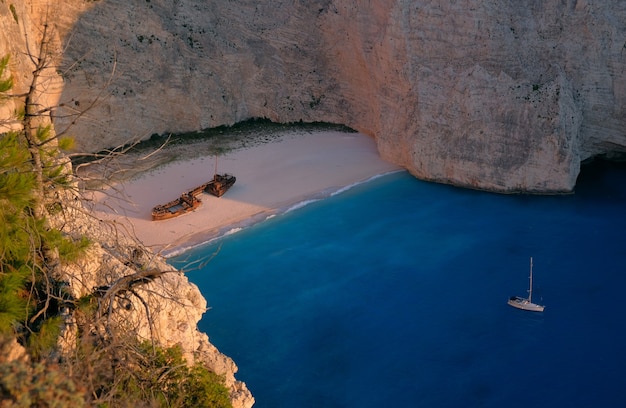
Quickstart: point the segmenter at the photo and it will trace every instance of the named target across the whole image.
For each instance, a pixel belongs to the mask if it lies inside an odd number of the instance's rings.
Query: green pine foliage
[[[46,356],[54,350],[61,332],[61,326],[62,322],[60,316],[54,316],[46,319],[42,319],[36,328],[37,330],[28,337],[28,349],[33,357],[40,359]]]
[[[8,68],[9,58],[8,54],[7,56],[0,58],[0,97],[7,97],[3,95],[12,89],[13,85],[13,78],[9,76],[7,79],[1,79],[5,76],[4,74]]]
[[[11,132],[0,135],[0,205],[6,205],[13,203],[21,207],[31,204],[28,201],[32,199],[32,191],[35,186],[35,177],[28,164],[29,160],[29,154],[25,144],[21,141],[18,132]]]
[[[125,338],[124,340],[104,347],[93,341],[80,342],[77,352],[78,358],[72,365],[72,380],[78,388],[85,390],[86,399],[90,406],[113,408],[114,407],[177,407],[232,408],[228,390],[224,383],[224,378],[210,371],[200,364],[189,366],[183,356],[180,347],[163,348],[148,342],[139,343],[136,338]]]
[[[48,226],[46,219],[36,215],[35,209],[42,197],[37,197],[35,191],[45,186],[38,186],[37,171],[34,166],[27,140],[20,130],[0,134],[0,333],[15,335],[22,344],[30,348],[34,356],[40,356],[55,345],[59,332],[59,321],[54,318],[58,313],[58,301],[51,298],[54,292],[56,297],[60,291],[51,286],[59,285],[50,274],[44,254],[46,248],[58,252],[61,262],[74,261],[83,254],[89,243],[85,238],[74,240]],[[47,187],[61,188],[67,184],[67,177],[59,160],[59,150],[46,144],[51,137],[51,126],[44,126],[37,129],[37,138],[42,159],[43,179]],[[0,59],[0,95],[8,98],[13,85],[12,79],[6,75],[9,59],[5,57]]]
[[[232,407],[229,397],[228,389],[224,386],[224,382],[223,378],[208,370],[199,363],[187,370],[187,374],[182,384],[183,390],[183,404],[180,406],[191,407],[208,407],[223,408]]]
[[[37,127],[36,138],[42,145],[47,147],[41,149],[41,155],[43,162],[44,177],[47,184],[58,186],[67,186],[69,181],[67,176],[65,167],[58,161],[61,147],[55,148],[46,145],[51,138],[52,129],[51,125]],[[61,144],[64,148],[73,145],[73,140],[70,138],[63,138]]]
[[[183,357],[181,348],[177,346],[169,348],[154,347],[148,342],[141,344],[142,358],[141,369],[128,377],[120,391],[125,394],[124,398],[131,398],[135,397],[141,400],[152,400],[157,406],[164,407],[171,406],[192,407],[231,408],[228,389],[224,386],[224,379],[200,364],[189,367]]]
[[[44,407],[57,408],[74,407],[79,408],[87,406],[87,399],[83,389],[82,389],[60,369],[58,365],[42,363],[28,362],[18,360],[7,363],[0,363],[0,407]]]
[[[32,270],[29,259],[33,255],[30,243],[38,241],[35,235],[39,223],[27,214],[26,210],[33,204],[32,191],[35,185],[35,176],[30,170],[28,164],[28,153],[17,132],[11,132],[0,136],[0,333],[7,333],[12,332],[27,319],[32,312],[32,304],[28,299],[28,285]]]
[[[9,335],[14,333],[18,323],[24,321],[29,314],[29,303],[28,303],[25,290],[28,274],[23,270],[18,269],[8,273],[0,273],[0,335]]]
[[[58,148],[64,151],[69,151],[75,148],[75,140],[71,137],[60,137],[58,141]]]
[[[0,348],[11,337],[27,349],[29,359],[7,362],[0,354],[0,406],[73,407],[89,406],[110,407],[118,406],[191,407],[227,408],[232,406],[223,378],[199,364],[189,367],[178,347],[165,349],[149,343],[139,344],[133,333],[121,332],[101,321],[100,298],[96,292],[78,299],[72,299],[54,273],[55,264],[79,260],[91,243],[85,238],[71,238],[51,227],[45,218],[64,211],[60,200],[47,201],[41,195],[67,187],[69,182],[60,154],[61,149],[71,149],[73,139],[61,139],[54,143],[53,129],[49,126],[38,127],[34,138],[20,130],[0,133]],[[59,360],[56,348],[63,325],[61,309],[69,306],[73,309],[73,317],[77,323],[76,355]],[[8,98],[13,85],[12,77],[6,75],[9,57],[0,58],[0,103]],[[0,121],[26,121],[22,107],[12,118],[0,118]],[[106,335],[98,330],[104,326]]]

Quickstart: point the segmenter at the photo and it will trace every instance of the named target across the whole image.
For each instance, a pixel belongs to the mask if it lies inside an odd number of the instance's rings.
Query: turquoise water
[[[219,248],[217,255],[201,268],[189,271],[189,278],[199,286],[211,308],[200,323],[200,329],[208,333],[212,342],[239,365],[238,379],[245,381],[257,400],[255,407],[562,407],[626,407],[626,307],[620,298],[626,289],[626,168],[598,166],[584,170],[575,194],[564,196],[505,196],[422,182],[404,173],[388,175],[329,198],[269,220],[171,260],[176,266],[211,256]],[[534,300],[547,306],[543,314],[520,311],[505,304],[510,295],[526,295],[530,256],[534,261]]]

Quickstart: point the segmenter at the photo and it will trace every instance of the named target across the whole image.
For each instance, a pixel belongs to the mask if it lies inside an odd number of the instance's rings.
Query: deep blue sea
[[[216,255],[204,266],[188,271],[189,279],[198,285],[211,307],[200,323],[200,329],[208,333],[212,342],[239,365],[238,379],[246,382],[256,399],[257,408],[297,407],[626,407],[626,187],[626,167],[598,165],[584,169],[574,194],[557,196],[498,195],[419,181],[404,172],[384,176],[339,194],[276,217],[171,259],[178,266]],[[524,312],[506,305],[510,295],[527,295],[530,256],[534,264],[534,301],[546,305],[545,313]]]

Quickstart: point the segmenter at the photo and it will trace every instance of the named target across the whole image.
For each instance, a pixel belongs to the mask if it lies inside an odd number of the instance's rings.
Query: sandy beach
[[[216,237],[240,227],[245,227],[311,199],[326,197],[334,192],[378,175],[402,169],[381,159],[372,138],[360,133],[348,133],[332,130],[320,130],[309,132],[288,132],[269,142],[228,152],[217,159],[218,173],[229,173],[237,176],[236,184],[220,199],[205,193],[200,196],[202,205],[192,212],[168,220],[151,221],[151,209],[158,204],[163,204],[177,198],[180,194],[208,181],[213,177],[216,161],[214,156],[197,157],[187,160],[179,160],[139,174],[110,188],[94,193],[99,218],[126,224],[138,240],[155,251],[167,256]]]

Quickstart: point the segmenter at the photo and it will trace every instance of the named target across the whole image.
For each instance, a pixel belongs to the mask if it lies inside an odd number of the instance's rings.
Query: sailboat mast
[[[217,174],[217,161],[218,157],[216,153],[215,159],[215,163],[214,176]]]
[[[532,292],[533,280],[532,267],[533,265],[532,260],[532,256],[530,259],[530,268],[529,285],[529,289],[528,293],[529,293],[528,301],[532,303]]]

